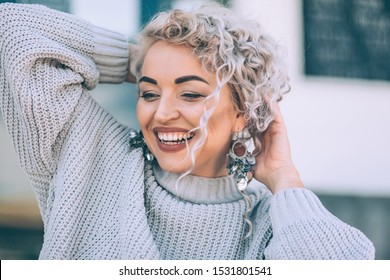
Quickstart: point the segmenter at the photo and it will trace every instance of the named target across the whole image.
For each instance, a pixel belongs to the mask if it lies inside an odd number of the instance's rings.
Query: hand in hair
[[[296,168],[292,161],[289,141],[288,139],[287,130],[283,120],[279,106],[276,102],[274,109],[274,119],[265,132],[262,133],[260,137],[261,145],[261,152],[256,158],[256,164],[254,171],[255,179],[266,185],[271,191],[274,194],[283,189],[295,187],[304,187]]]

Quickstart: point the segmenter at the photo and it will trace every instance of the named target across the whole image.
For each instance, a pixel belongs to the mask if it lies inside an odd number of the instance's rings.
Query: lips
[[[167,152],[177,152],[181,150],[186,148],[188,143],[194,137],[195,133],[191,132],[188,130],[180,128],[161,127],[153,129],[156,137],[158,146],[162,151]]]

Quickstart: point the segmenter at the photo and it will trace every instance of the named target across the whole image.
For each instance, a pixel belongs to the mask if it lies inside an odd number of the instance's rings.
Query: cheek
[[[234,130],[235,121],[237,113],[231,104],[227,102],[222,102],[224,103],[220,104],[208,122],[209,135],[208,139],[212,142],[208,145],[214,149],[219,150],[223,150],[225,155],[230,145],[231,141],[232,134]]]
[[[230,103],[222,102],[222,103],[218,105],[216,109],[210,119],[209,122],[210,129],[214,131],[220,131],[218,132],[224,131],[226,135],[230,135],[232,132],[233,127],[235,118],[237,113],[231,105]]]
[[[138,121],[141,129],[144,129],[150,121],[153,115],[153,113],[150,107],[141,100],[139,100],[136,107],[136,112]]]
[[[216,144],[224,146],[228,143],[230,143],[231,137],[231,132],[232,128],[228,120],[226,120],[210,119],[208,125],[209,135],[209,139],[213,141]]]
[[[232,128],[232,123],[230,115],[225,111],[226,112],[220,111],[222,112],[214,112],[217,114],[213,114],[208,123],[209,135],[209,139],[216,144],[222,146],[222,147],[230,144],[232,131],[233,127]],[[215,139],[219,139],[216,142]]]
[[[189,124],[193,127],[195,127],[199,126],[200,122],[200,120],[204,112],[204,104],[200,102],[198,103],[189,103],[191,104],[185,103],[180,105],[176,107],[176,108],[179,112],[181,119]]]

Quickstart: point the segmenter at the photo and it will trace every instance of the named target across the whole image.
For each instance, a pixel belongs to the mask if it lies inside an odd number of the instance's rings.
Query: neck
[[[156,180],[160,186],[177,197],[190,202],[202,204],[215,204],[233,202],[243,198],[231,176],[226,176],[214,178],[209,178],[193,175],[193,174],[185,176],[181,178],[180,174],[168,172],[161,169],[158,165],[153,165],[153,172]],[[256,190],[249,190],[250,194]]]
[[[191,175],[200,177],[209,178],[214,178],[225,177],[229,175],[228,173],[227,166],[227,159],[226,157],[222,159],[224,160],[215,160],[211,159],[206,162],[200,166],[196,167],[195,167],[190,171]]]

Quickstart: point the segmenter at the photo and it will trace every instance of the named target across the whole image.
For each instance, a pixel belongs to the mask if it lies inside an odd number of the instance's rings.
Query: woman
[[[213,5],[191,12],[174,11],[161,14],[145,27],[141,34],[139,47],[130,46],[122,35],[94,26],[75,17],[39,6],[0,4],[1,48],[0,82],[1,88],[1,110],[22,165],[31,181],[39,203],[45,230],[41,259],[367,259],[374,258],[374,247],[362,233],[337,219],[326,210],[311,191],[304,189],[298,173],[291,160],[286,130],[277,103],[288,89],[288,81],[274,44],[255,23],[236,18],[229,10]],[[137,114],[142,133],[138,133],[120,124],[93,101],[89,93],[98,82],[119,83],[125,80],[139,82],[139,96]],[[268,188],[262,188],[248,185],[253,176]],[[133,72],[128,71],[129,49]]]

